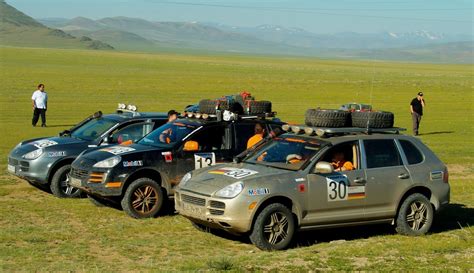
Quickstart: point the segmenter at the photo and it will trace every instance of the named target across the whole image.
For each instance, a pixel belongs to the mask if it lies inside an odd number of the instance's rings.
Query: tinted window
[[[366,151],[367,168],[373,168],[393,166],[397,166],[402,165],[402,161],[394,141],[389,139],[387,140],[365,140],[364,143],[365,153]]]
[[[179,142],[196,128],[197,125],[185,124],[179,121],[176,121],[171,123],[167,123],[163,125],[149,134],[138,142],[140,144],[153,146],[170,148],[174,146],[178,142]]]
[[[247,149],[247,143],[250,138],[255,135],[255,124],[253,123],[238,123],[240,124],[235,124],[235,152],[236,150],[238,154],[239,153]]]
[[[198,132],[197,132],[191,137],[187,140],[197,141],[199,146],[199,151],[204,152],[209,152],[223,150],[227,149],[226,140],[226,135],[225,131],[226,127],[220,125],[218,126],[211,126],[203,128]]]
[[[96,118],[98,119],[93,119],[87,122],[80,127],[74,130],[71,135],[73,137],[89,141],[97,138],[118,123],[114,120],[110,120],[105,118]]]
[[[422,154],[417,147],[410,142],[405,140],[401,140],[399,141],[402,147],[406,157],[409,164],[415,164],[419,163],[423,161],[423,156]]]
[[[140,139],[147,134],[151,132],[153,127],[153,123],[137,123],[139,124],[135,124],[129,125],[113,133],[112,138],[112,143],[116,143],[121,144],[121,143],[126,141],[131,140],[134,142],[138,141]]]

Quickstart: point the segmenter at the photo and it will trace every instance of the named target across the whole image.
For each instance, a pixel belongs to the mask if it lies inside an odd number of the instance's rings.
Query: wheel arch
[[[169,191],[169,186],[168,188],[165,184],[167,183],[163,183],[164,180],[160,172],[154,169],[150,168],[143,168],[145,169],[140,169],[136,171],[131,174],[126,178],[123,187],[122,185],[122,190],[121,194],[124,195],[125,192],[129,185],[134,181],[140,178],[148,178],[153,180],[157,182],[160,186],[164,188],[166,196]]]
[[[436,199],[432,193],[432,192],[428,187],[419,185],[420,186],[415,186],[409,189],[403,194],[402,198],[400,198],[398,203],[396,212],[395,216],[396,218],[399,213],[399,211],[402,204],[406,198],[415,193],[419,193],[423,195],[429,200],[435,211],[439,208],[439,201],[437,200]]]
[[[74,158],[64,158],[60,160],[59,160],[53,164],[51,168],[49,169],[47,178],[48,184],[51,184],[51,181],[54,175],[58,169],[68,164],[72,164],[72,162],[76,159]]]
[[[282,195],[274,195],[276,196],[271,196],[262,201],[258,206],[252,216],[252,220],[250,224],[249,230],[253,230],[252,229],[255,223],[257,217],[263,209],[269,205],[275,203],[280,203],[290,209],[294,217],[295,223],[295,227],[298,227],[301,219],[301,210],[297,204],[297,203],[293,201],[290,197]]]

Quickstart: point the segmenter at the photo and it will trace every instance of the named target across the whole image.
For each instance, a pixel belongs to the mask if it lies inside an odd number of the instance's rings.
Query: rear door
[[[398,204],[398,200],[405,190],[412,182],[410,173],[404,164],[398,147],[394,139],[372,139],[368,140],[364,140],[362,146],[367,179],[366,188],[366,216],[369,220],[386,218],[390,218],[395,215]]]

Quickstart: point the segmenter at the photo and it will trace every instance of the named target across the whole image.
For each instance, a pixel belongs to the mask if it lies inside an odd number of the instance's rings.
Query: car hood
[[[233,163],[229,164],[222,164],[192,172],[192,178],[183,185],[179,185],[180,189],[194,192],[206,195],[212,195],[217,191],[227,186],[239,181],[244,182],[244,188],[248,185],[253,184],[254,181],[264,179],[268,180],[278,176],[294,173],[295,172],[261,165],[242,163]]]
[[[32,151],[42,148],[47,151],[57,150],[65,147],[63,146],[74,145],[78,145],[85,144],[88,143],[82,140],[70,137],[46,137],[42,138],[39,138],[22,141],[19,146],[12,150],[11,154],[15,156],[20,156]]]
[[[152,151],[157,152],[161,151],[161,149],[154,147],[145,145],[137,144],[130,145],[115,145],[103,147],[99,147],[92,149],[94,150],[87,151],[80,156],[82,159],[86,159],[92,161],[98,162],[109,158],[118,155],[122,157],[126,157],[130,155]]]

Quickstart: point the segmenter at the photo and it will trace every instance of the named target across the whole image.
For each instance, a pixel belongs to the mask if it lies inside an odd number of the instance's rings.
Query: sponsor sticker
[[[66,152],[64,151],[56,151],[52,152],[48,152],[47,155],[49,157],[59,157],[66,156]]]
[[[265,195],[270,193],[269,189],[267,188],[258,188],[256,189],[249,189],[248,192],[249,195],[252,196]]]
[[[173,157],[172,152],[168,151],[169,152],[162,152],[162,154],[164,157],[166,163],[171,163],[173,161]]]
[[[59,144],[58,143],[54,141],[45,139],[46,140],[39,140],[32,143],[35,147],[40,148],[44,148],[52,146]]]
[[[258,173],[258,172],[253,170],[247,169],[242,169],[229,167],[225,167],[225,168],[218,169],[216,170],[210,171],[207,173],[214,174],[218,174],[223,175],[237,179],[241,179]]]
[[[111,147],[100,149],[99,151],[107,152],[111,153],[115,155],[119,155],[125,153],[133,151],[135,151],[135,149],[130,147],[120,146],[113,146],[115,147]]]
[[[295,182],[303,182],[307,180],[304,178],[295,178]]]
[[[326,177],[327,185],[328,202],[339,201],[343,201],[361,199],[365,198],[365,186],[349,186],[349,181],[346,175],[335,175]]]
[[[126,167],[132,167],[143,166],[143,161],[141,160],[138,160],[134,161],[123,161],[123,166]]]
[[[443,178],[444,172],[442,171],[434,171],[430,173],[430,180],[439,180]]]

